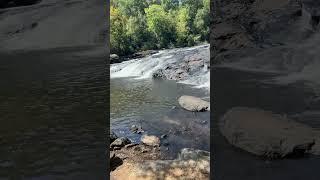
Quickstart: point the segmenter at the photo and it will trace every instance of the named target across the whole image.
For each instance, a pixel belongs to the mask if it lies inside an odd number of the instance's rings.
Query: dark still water
[[[193,88],[192,86],[178,83],[176,81],[160,80],[152,80],[152,78],[140,79],[127,77],[125,78],[111,78],[110,85],[111,111],[111,129],[119,136],[125,136],[138,144],[143,134],[155,135],[160,136],[164,134],[169,135],[163,142],[167,143],[168,150],[164,151],[167,159],[175,158],[178,152],[183,148],[190,147],[198,149],[209,150],[210,144],[210,112],[204,112],[194,113],[186,111],[179,107],[178,102],[178,98],[182,95],[191,95],[203,98],[209,100],[210,95],[208,89],[203,89]],[[133,125],[140,125],[145,132],[141,134],[132,133],[129,128]]]
[[[320,156],[309,156],[297,159],[292,159],[276,160],[272,161],[263,159],[246,152],[229,144],[220,132],[218,127],[219,119],[228,110],[233,107],[240,106],[260,108],[282,114],[286,114],[290,117],[302,123],[304,123],[314,128],[320,128],[320,102],[318,96],[314,93],[312,89],[302,82],[288,85],[278,85],[270,82],[278,75],[272,74],[240,71],[227,68],[216,68],[211,71],[213,78],[214,83],[213,94],[214,103],[213,128],[211,139],[214,154],[213,158],[214,164],[214,179],[219,180],[232,180],[236,179],[257,180],[300,180],[304,179],[313,180],[318,180],[320,176],[319,168],[320,164]]]
[[[106,137],[105,133],[106,127],[107,78],[105,58],[102,54],[100,49],[100,54],[92,46],[82,48],[74,48],[24,52],[8,53],[1,53],[0,60],[0,179],[103,179],[106,172],[106,160],[105,156],[106,144]]]

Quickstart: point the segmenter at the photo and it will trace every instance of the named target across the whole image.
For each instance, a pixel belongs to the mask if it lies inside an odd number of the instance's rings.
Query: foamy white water
[[[163,50],[156,54],[146,57],[138,59],[135,59],[116,64],[112,64],[110,68],[110,77],[112,78],[129,77],[139,79],[152,78],[152,75],[157,71],[166,69],[169,66],[179,68],[185,64],[188,60],[193,59],[201,59],[201,62],[203,62],[203,67],[191,72],[185,79],[177,82],[181,83],[193,85],[197,88],[203,88],[210,89],[210,69],[206,66],[209,62],[210,57],[209,52],[209,44],[188,48],[180,48],[165,50]]]

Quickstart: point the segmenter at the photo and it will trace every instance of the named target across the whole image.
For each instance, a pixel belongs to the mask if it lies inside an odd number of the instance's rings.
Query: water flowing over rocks
[[[175,80],[181,83],[189,84],[197,86],[203,88],[209,88],[210,84],[210,64],[209,45],[205,44],[207,45],[202,45],[193,47],[162,50],[155,54],[150,55],[142,58],[134,59],[120,63],[116,63],[111,65],[110,72],[111,78],[125,77],[146,78],[150,78],[170,80]]]
[[[45,49],[63,47],[87,46],[99,44],[103,46],[107,40],[108,29],[106,25],[107,21],[105,15],[104,7],[106,5],[104,1],[94,0],[90,1],[82,0],[41,0],[41,2],[35,4],[29,3],[34,5],[16,7],[4,9],[0,9],[0,38],[1,44],[0,46],[2,51],[9,50],[20,50]],[[18,2],[24,5],[25,0]],[[27,2],[38,2],[35,0],[31,0]],[[19,1],[14,0],[15,3]]]
[[[319,145],[320,133],[310,127],[287,118],[286,116],[282,116],[268,111],[257,109],[242,107],[231,108],[220,120],[220,130],[230,144],[256,155],[271,158],[278,158],[301,157],[308,153],[317,154],[320,152]]]
[[[235,0],[221,1],[213,0],[213,7],[214,15],[211,27],[211,50],[210,52],[213,63],[222,66],[245,70],[279,73],[281,78],[276,80],[284,84],[292,83],[303,80],[313,82],[311,83],[320,84],[319,80],[320,75],[316,69],[319,69],[320,63],[317,53],[320,49],[318,45],[320,41],[319,25],[320,5],[319,1],[315,0],[267,0],[261,1],[255,0],[251,1],[247,0]]]
[[[210,111],[210,103],[199,98],[192,96],[188,96],[184,95],[179,98],[178,101],[180,105],[180,106],[189,111],[199,112],[206,111]]]

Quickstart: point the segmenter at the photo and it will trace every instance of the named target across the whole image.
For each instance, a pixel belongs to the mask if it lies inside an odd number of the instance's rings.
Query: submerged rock
[[[158,137],[151,135],[144,135],[143,137],[142,135],[141,142],[149,146],[160,146],[160,139]]]
[[[132,125],[130,129],[131,131],[131,132],[140,134],[141,133],[145,132],[144,131],[141,126]]]
[[[315,132],[312,128],[300,123],[295,122],[283,116],[278,115],[268,111],[257,109],[242,107],[236,107],[238,108],[233,108],[226,113],[221,120],[220,129],[222,133],[231,144],[244,150],[259,156],[263,156],[269,158],[279,158],[303,156],[306,153],[311,153],[315,154],[319,153],[319,146],[317,141],[319,134]]]
[[[179,97],[178,101],[181,107],[182,107],[187,110],[196,112],[209,111],[210,111],[210,103],[199,98],[192,96],[184,96],[186,95]]]

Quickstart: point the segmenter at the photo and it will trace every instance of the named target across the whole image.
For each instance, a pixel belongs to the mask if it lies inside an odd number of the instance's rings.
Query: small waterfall
[[[146,57],[138,59],[134,59],[120,63],[112,64],[110,68],[110,77],[112,78],[129,77],[139,79],[152,78],[155,72],[164,71],[169,76],[173,76],[180,73],[188,73],[185,77],[177,82],[182,83],[193,85],[198,88],[203,88],[210,89],[210,70],[208,67],[210,57],[209,52],[209,44],[186,48],[180,48],[164,50],[161,51],[156,54]],[[168,69],[174,69],[171,71],[165,71]],[[192,69],[187,71],[186,68]],[[195,65],[190,64],[195,62]]]

